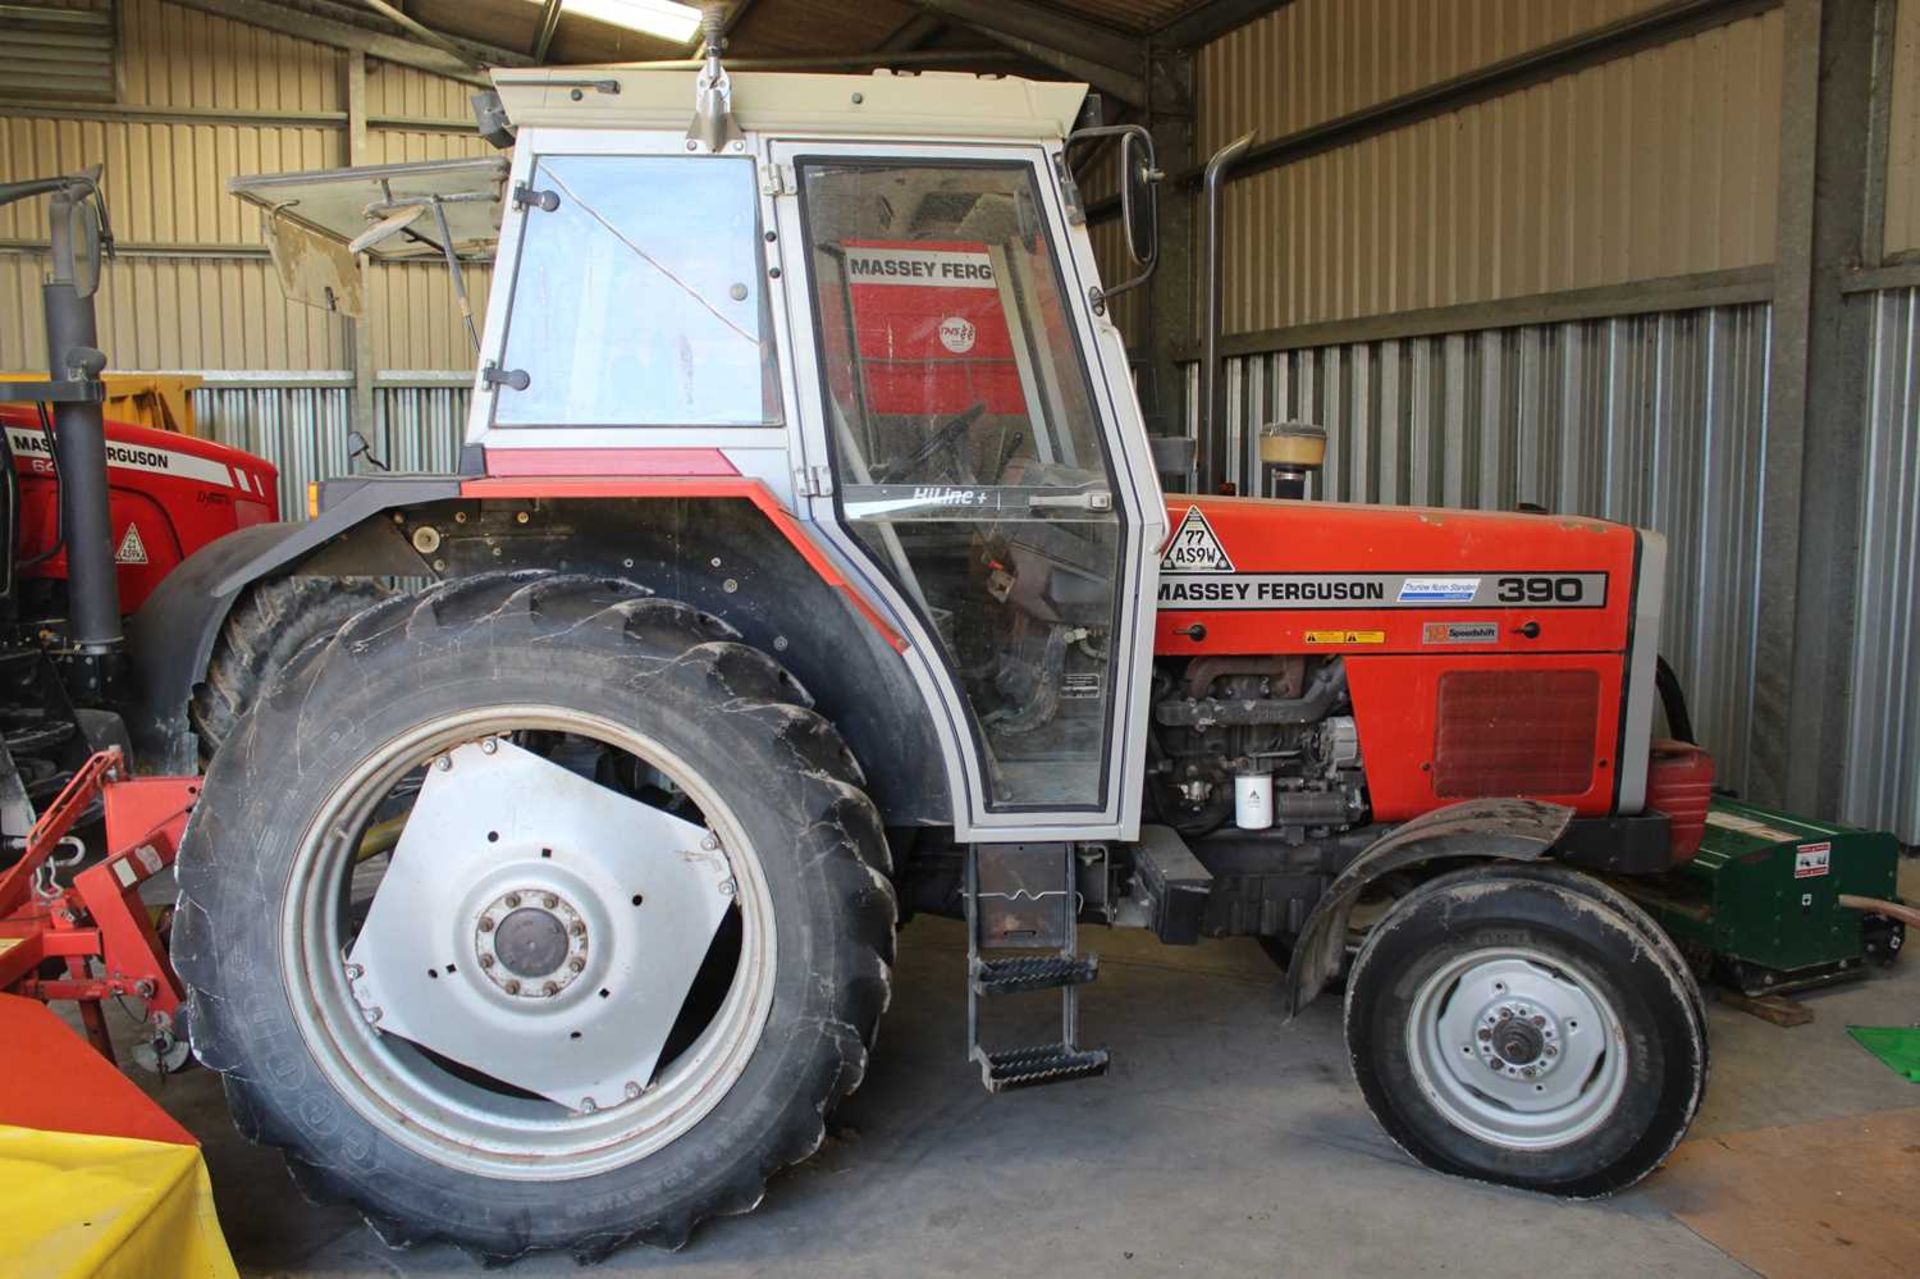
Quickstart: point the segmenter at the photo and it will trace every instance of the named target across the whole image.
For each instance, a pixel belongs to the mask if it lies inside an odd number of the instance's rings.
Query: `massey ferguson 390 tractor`
[[[1706,793],[1704,756],[1655,746],[1656,662],[1665,550],[1658,535],[1591,519],[1164,495],[1065,161],[1082,87],[963,76],[735,75],[710,59],[700,72],[578,67],[500,72],[482,126],[514,141],[496,184],[462,192],[443,170],[247,180],[248,193],[305,233],[450,250],[477,208],[502,210],[462,474],[361,476],[324,485],[314,521],[241,530],[164,581],[134,628],[160,755],[185,767],[186,707],[233,599],[276,579],[436,578],[365,610],[274,678],[215,755],[181,852],[173,960],[189,992],[191,1041],[249,1135],[285,1149],[303,1188],[356,1205],[395,1243],[444,1238],[492,1259],[558,1247],[591,1259],[632,1238],[674,1248],[702,1218],[753,1208],[772,1173],[818,1148],[826,1112],[860,1083],[889,993],[896,923],[910,907],[970,922],[968,1048],[991,1091],[1102,1074],[1107,1054],[1076,1041],[1076,995],[1099,973],[1078,926],[1146,927],[1167,943],[1256,935],[1285,959],[1283,997],[1295,1011],[1340,979],[1357,1082],[1392,1137],[1433,1168],[1567,1196],[1606,1194],[1652,1171],[1687,1130],[1708,1074],[1701,998],[1678,952],[1644,913],[1599,877],[1659,872],[1690,855]],[[1034,991],[1064,1002],[1059,1042],[1006,1047],[987,1034],[993,1006]],[[1133,244],[1151,256],[1152,164],[1137,132],[1122,139]]]

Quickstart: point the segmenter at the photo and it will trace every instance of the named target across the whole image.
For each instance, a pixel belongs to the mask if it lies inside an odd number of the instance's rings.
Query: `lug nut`
[[[625,1084],[625,1090],[626,1096],[630,1099],[636,1099],[641,1095],[642,1087],[638,1082],[630,1081]]]
[[[518,908],[521,904],[521,897],[517,894],[509,894],[504,899],[503,904],[509,908]]]
[[[436,767],[442,771],[450,771],[453,766],[453,762],[450,755],[442,755],[436,762]]]
[[[479,924],[479,930],[483,933],[491,932],[495,927],[495,921],[489,916],[482,918]]]
[[[1479,1039],[1484,1042],[1490,1040],[1492,1036],[1490,1029],[1482,1027],[1477,1032]]]
[[[1544,1016],[1536,1014],[1531,1018],[1532,1024],[1538,1027],[1544,1027],[1546,1023]]]
[[[356,963],[351,963],[346,966],[346,974],[350,980],[358,980],[364,976],[364,967]]]
[[[513,995],[517,995],[521,993],[521,984],[516,980],[510,980],[505,983],[505,989],[508,994]]]
[[[550,997],[558,994],[560,990],[558,983],[553,981],[549,981],[544,984],[542,991],[543,994]]]
[[[568,966],[570,971],[576,974],[584,970],[585,964],[584,958],[576,956],[568,960]]]
[[[586,933],[586,928],[583,922],[575,921],[569,928],[570,935],[577,937],[583,937]]]
[[[480,958],[480,963],[483,968],[490,969],[495,966],[495,960],[493,955],[482,955]]]
[[[552,909],[558,906],[559,900],[557,896],[552,894],[548,894],[543,897],[543,904],[547,909]]]
[[[484,754],[490,755],[496,753],[498,747],[498,743],[496,739],[489,737],[482,740],[481,744],[481,748]]]
[[[583,1098],[580,1108],[584,1114],[592,1114],[596,1112],[598,1108],[597,1103],[591,1098]]]

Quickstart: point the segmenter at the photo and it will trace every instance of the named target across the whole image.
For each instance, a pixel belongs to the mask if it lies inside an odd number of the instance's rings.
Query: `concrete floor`
[[[1440,1176],[1419,1168],[1378,1129],[1348,1076],[1335,998],[1323,999],[1291,1027],[1281,1024],[1277,971],[1251,941],[1166,949],[1142,934],[1088,930],[1084,943],[1102,954],[1102,979],[1083,998],[1085,1041],[1111,1047],[1115,1066],[1104,1079],[989,1098],[962,1054],[964,939],[958,923],[924,919],[904,930],[893,1004],[867,1084],[839,1111],[829,1143],[807,1164],[778,1178],[757,1213],[707,1224],[680,1254],[628,1249],[600,1267],[597,1274],[913,1276],[921,1275],[1312,1274],[1516,1276],[1749,1275],[1755,1273],[1666,1213],[1660,1175],[1612,1201],[1572,1204]],[[1864,982],[1807,997],[1815,1023],[1785,1030],[1717,1005],[1712,1010],[1713,1077],[1693,1139],[1920,1105],[1920,1092],[1851,1042],[1846,1024],[1911,1024],[1920,1011],[1920,958]],[[477,1265],[453,1248],[390,1252],[348,1211],[304,1204],[274,1153],[249,1146],[232,1130],[215,1079],[198,1070],[148,1086],[204,1143],[224,1230],[245,1275],[422,1276],[477,1273]],[[518,1264],[515,1277],[579,1273],[568,1257],[541,1255]],[[1920,863],[1903,866],[1907,898],[1920,897]]]

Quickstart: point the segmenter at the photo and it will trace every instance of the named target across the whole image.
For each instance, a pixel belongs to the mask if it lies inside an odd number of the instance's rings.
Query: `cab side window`
[[[498,426],[776,426],[781,419],[769,315],[760,266],[759,199],[750,158],[542,155],[533,168],[501,369],[527,374],[524,390],[500,387],[493,419]]]

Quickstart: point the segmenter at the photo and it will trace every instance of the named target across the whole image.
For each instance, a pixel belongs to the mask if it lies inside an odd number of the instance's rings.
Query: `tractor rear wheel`
[[[1707,1072],[1707,1045],[1697,986],[1678,953],[1636,906],[1611,890],[1565,870],[1494,864],[1442,875],[1408,894],[1369,932],[1348,973],[1345,1019],[1351,1062],[1368,1105],[1396,1142],[1422,1162],[1442,1171],[1574,1198],[1622,1190],[1657,1168],[1683,1136],[1700,1104]]]
[[[395,1245],[444,1238],[494,1262],[536,1249],[567,1249],[591,1261],[632,1239],[677,1248],[700,1219],[754,1208],[772,1171],[809,1156],[823,1140],[825,1112],[859,1084],[889,991],[895,905],[880,822],[851,754],[787,672],[716,619],[627,583],[547,574],[500,574],[449,583],[373,608],[278,677],[215,759],[178,865],[181,893],[173,960],[191,991],[194,1052],[223,1074],[235,1118],[251,1138],[281,1147],[308,1193],[352,1203]]]
[[[315,639],[335,633],[353,617],[390,594],[371,580],[289,576],[261,581],[248,588],[233,605],[217,639],[204,680],[196,690],[189,707],[190,722],[200,742],[202,761],[210,760],[231,733],[236,722],[276,674]]]

